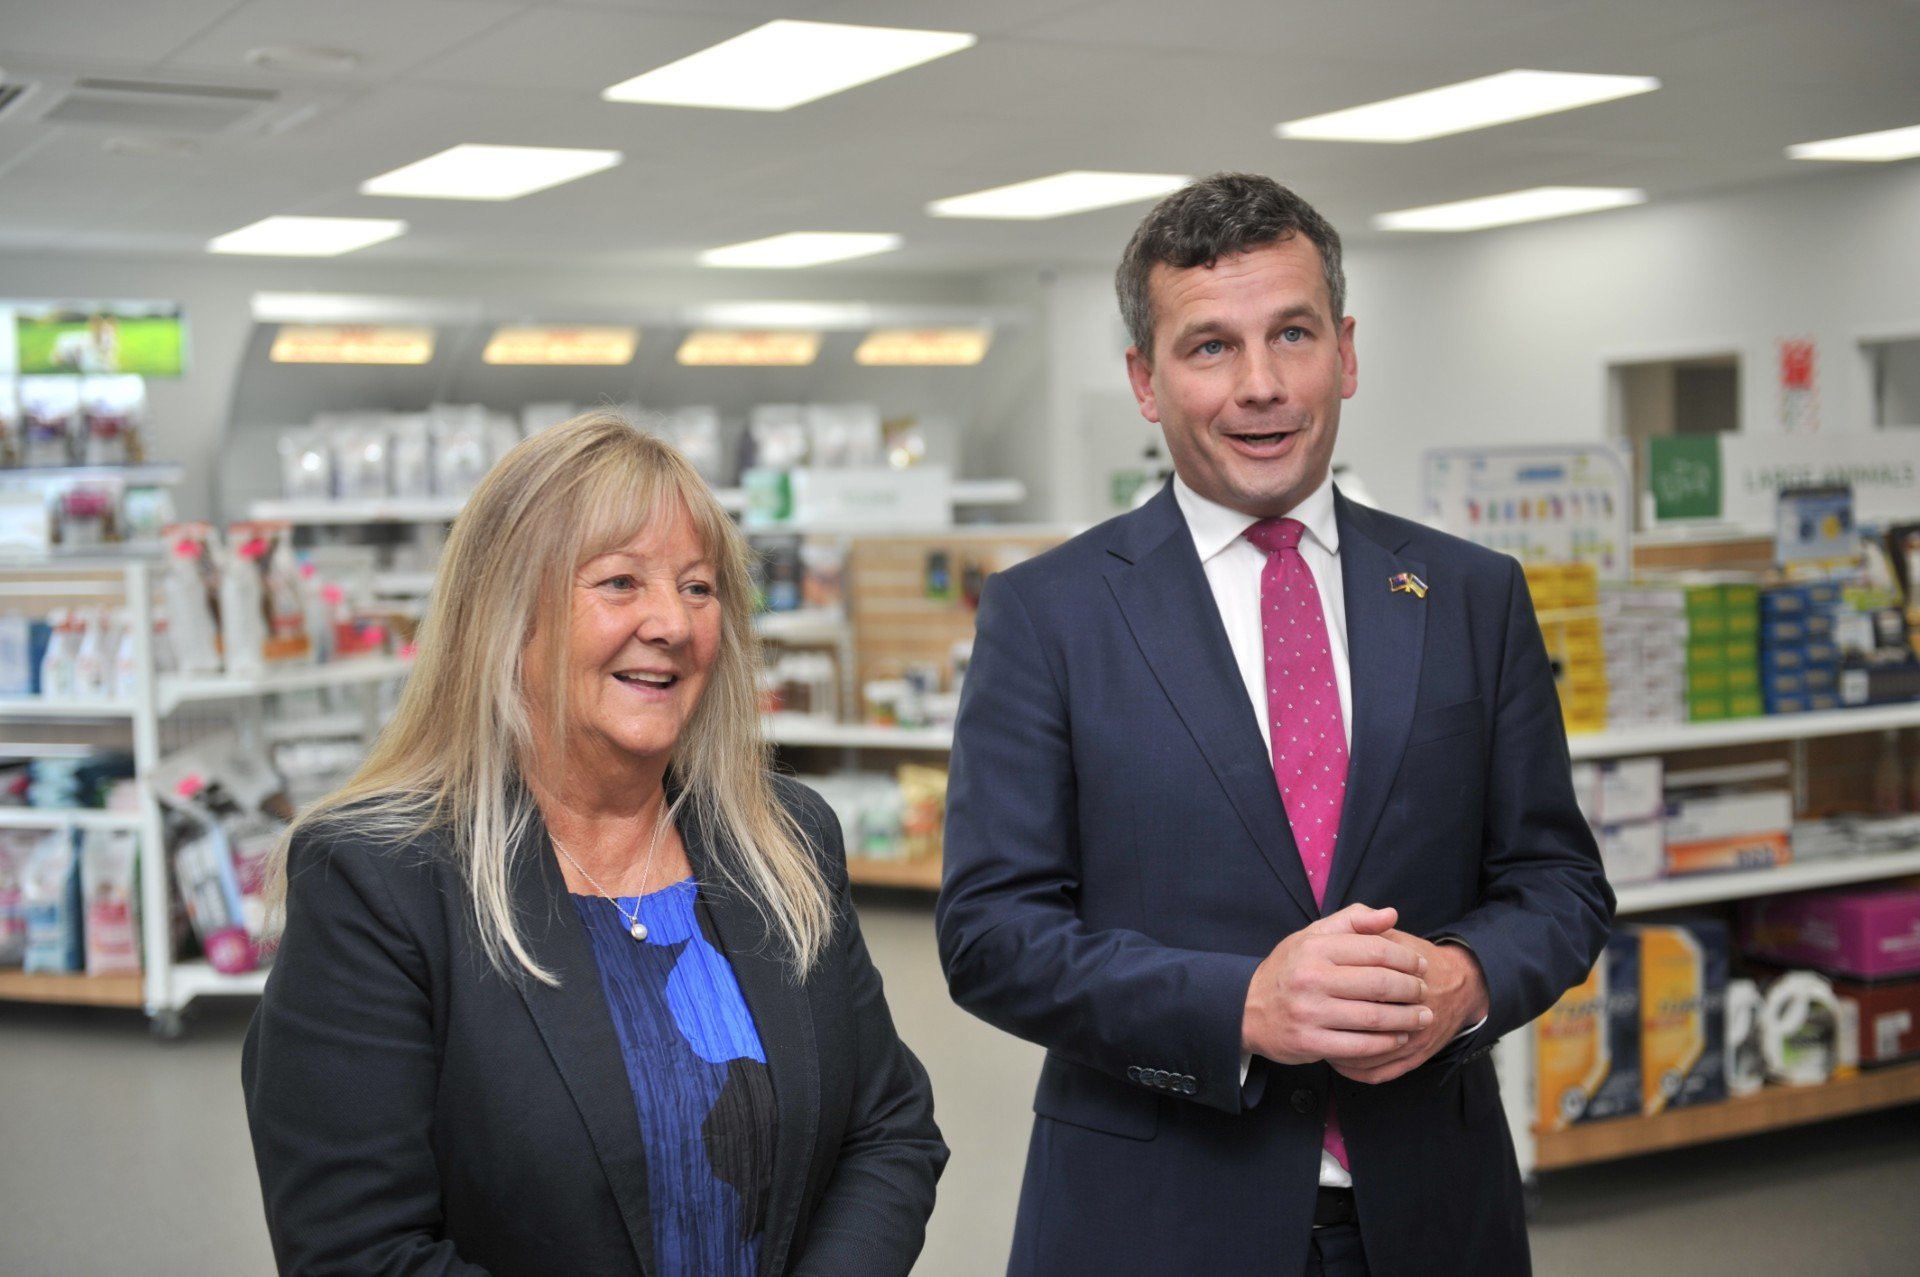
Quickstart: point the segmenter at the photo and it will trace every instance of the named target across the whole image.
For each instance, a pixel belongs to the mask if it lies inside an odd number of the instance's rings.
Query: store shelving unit
[[[160,765],[162,721],[185,706],[216,702],[252,702],[276,692],[380,682],[405,675],[407,662],[376,657],[272,672],[253,677],[155,674],[153,649],[153,566],[144,559],[86,561],[55,559],[42,562],[0,561],[0,600],[38,599],[125,607],[135,636],[135,663],[141,674],[132,698],[107,700],[51,700],[34,697],[0,697],[0,725],[25,722],[124,722],[130,735],[136,777],[148,781]],[[135,812],[0,807],[0,828],[131,829],[138,833],[143,972],[138,975],[29,974],[0,970],[0,999],[144,1009],[160,1036],[178,1035],[182,1012],[197,996],[258,993],[264,985],[265,971],[224,976],[204,962],[174,962],[169,925],[171,881],[161,810],[152,783],[137,785],[139,808]],[[26,743],[21,752],[71,753],[71,748]]]
[[[1754,1096],[1669,1112],[1650,1118],[1623,1118],[1577,1126],[1562,1132],[1536,1132],[1533,1127],[1533,1035],[1530,1027],[1510,1033],[1495,1049],[1505,1109],[1522,1173],[1558,1169],[1781,1128],[1920,1100],[1920,1064],[1880,1069],[1818,1087],[1770,1086]],[[1920,702],[1830,712],[1621,729],[1570,737],[1570,754],[1577,761],[1776,743],[1798,746],[1809,739],[1920,726]],[[1724,903],[1791,892],[1920,874],[1920,847],[1799,862],[1771,869],[1699,874],[1618,886],[1616,916],[1629,917],[1667,909]]]

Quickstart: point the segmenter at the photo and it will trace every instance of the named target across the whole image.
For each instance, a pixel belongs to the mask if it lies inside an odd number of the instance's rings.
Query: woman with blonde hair
[[[590,413],[528,439],[505,455],[454,522],[399,710],[352,781],[295,822],[273,872],[285,933],[242,1059],[246,1098],[271,1237],[283,1273],[906,1274],[919,1250],[945,1155],[924,1070],[896,1034],[849,899],[839,823],[816,794],[773,773],[759,732],[747,545],[701,479],[674,449],[610,413]]]

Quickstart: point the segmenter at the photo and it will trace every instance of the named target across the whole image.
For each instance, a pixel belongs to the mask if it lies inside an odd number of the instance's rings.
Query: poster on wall
[[[1528,562],[1577,562],[1593,564],[1602,579],[1623,578],[1629,573],[1632,481],[1626,460],[1618,451],[1603,445],[1433,449],[1424,454],[1422,468],[1423,518],[1431,525]]]
[[[1649,484],[1653,495],[1656,522],[1665,526],[1702,520],[1722,522],[1760,536],[1774,533],[1778,493],[1784,489],[1845,486],[1853,491],[1855,519],[1861,524],[1886,525],[1910,520],[1915,509],[1920,509],[1920,433],[1898,430],[1774,436],[1728,435],[1657,438],[1650,440]]]
[[[1819,408],[1815,381],[1816,347],[1812,339],[1789,339],[1780,342],[1780,411],[1782,428],[1789,433],[1810,433],[1819,430]]]
[[[12,348],[19,374],[131,374],[152,377],[179,377],[184,373],[186,340],[183,308],[175,302],[110,302],[16,303]]]

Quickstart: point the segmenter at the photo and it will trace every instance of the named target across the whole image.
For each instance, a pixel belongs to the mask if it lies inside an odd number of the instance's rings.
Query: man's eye
[[[1196,353],[1210,357],[1222,353],[1225,349],[1224,342],[1214,339],[1203,343],[1196,348]]]
[[[1308,335],[1305,329],[1296,326],[1285,329],[1281,334],[1282,340],[1288,343],[1296,343],[1305,339]]]

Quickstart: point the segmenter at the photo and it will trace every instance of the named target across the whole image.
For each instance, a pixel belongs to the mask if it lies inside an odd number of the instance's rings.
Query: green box
[[[1730,713],[1729,697],[1724,693],[1697,695],[1690,694],[1688,700],[1688,717],[1690,721],[1709,721],[1728,718]]]
[[[1685,610],[1689,620],[1701,615],[1724,616],[1725,610],[1724,598],[1721,587],[1712,585],[1686,586]]]
[[[1729,610],[1726,615],[1726,632],[1729,637],[1757,637],[1759,621],[1757,608],[1749,608]]]
[[[1722,612],[1689,613],[1688,620],[1689,641],[1724,639],[1729,632],[1727,616]]]
[[[1727,663],[1726,643],[1719,640],[1695,641],[1690,638],[1686,651],[1686,663],[1690,673],[1697,669],[1724,669]]]
[[[1758,690],[1732,692],[1728,698],[1728,716],[1734,718],[1757,717],[1764,713],[1764,701]]]
[[[1701,668],[1689,670],[1687,675],[1689,696],[1695,696],[1709,694],[1726,694],[1730,689],[1727,671],[1723,668]]]
[[[1758,694],[1759,686],[1759,674],[1757,666],[1753,664],[1729,664],[1724,671],[1728,693],[1735,694],[1750,692]]]
[[[1757,612],[1759,595],[1759,587],[1754,584],[1735,583],[1721,586],[1724,607],[1730,614],[1737,611]]]
[[[1728,639],[1723,645],[1726,663],[1730,666],[1740,666],[1757,667],[1759,660],[1759,645],[1756,637]]]

